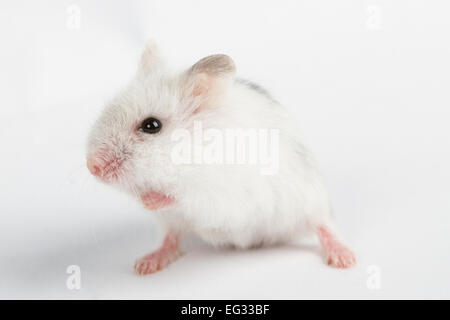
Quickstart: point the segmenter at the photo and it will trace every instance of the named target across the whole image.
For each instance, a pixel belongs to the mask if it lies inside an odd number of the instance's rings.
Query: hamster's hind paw
[[[135,262],[134,268],[137,274],[142,275],[151,274],[163,269],[179,257],[180,253],[178,249],[178,237],[172,234],[168,234],[165,239],[162,247],[156,251],[143,257],[139,259]]]
[[[138,259],[135,263],[134,268],[137,274],[142,275],[151,274],[163,269],[176,259],[180,255],[177,253],[172,253],[165,255],[157,253]]]
[[[352,251],[346,247],[342,245],[339,246],[334,248],[330,251],[325,253],[326,254],[328,265],[339,268],[349,268],[355,265],[356,263],[356,259]]]
[[[318,227],[318,235],[323,248],[324,252],[328,265],[339,268],[350,268],[356,264],[356,259],[354,254],[349,248],[344,245],[325,227]]]

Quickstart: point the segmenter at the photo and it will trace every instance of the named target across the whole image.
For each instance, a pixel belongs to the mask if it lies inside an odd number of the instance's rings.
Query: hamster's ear
[[[139,66],[139,71],[141,72],[145,72],[145,73],[153,71],[159,66],[162,64],[162,60],[159,54],[159,52],[155,41],[153,40],[149,40],[146,44],[146,45],[142,54]]]
[[[220,105],[221,100],[224,96],[232,83],[236,70],[234,62],[228,55],[218,54],[205,57],[192,66],[186,73],[185,84],[185,94],[194,98],[198,102],[194,112],[198,112],[205,109],[210,109]]]

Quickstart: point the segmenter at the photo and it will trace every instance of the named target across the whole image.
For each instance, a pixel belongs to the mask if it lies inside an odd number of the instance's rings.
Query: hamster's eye
[[[160,131],[162,126],[161,122],[158,119],[151,117],[143,121],[139,129],[139,130],[149,134],[154,134]]]

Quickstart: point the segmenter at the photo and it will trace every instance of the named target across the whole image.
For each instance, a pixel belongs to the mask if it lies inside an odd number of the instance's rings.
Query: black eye
[[[140,128],[139,129],[146,133],[151,134],[153,134],[159,132],[161,129],[162,125],[160,121],[158,119],[150,117],[143,121]]]

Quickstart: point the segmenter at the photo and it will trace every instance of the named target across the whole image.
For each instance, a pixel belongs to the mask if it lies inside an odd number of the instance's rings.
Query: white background
[[[450,128],[450,5],[448,1],[389,0],[231,1],[31,1],[2,1],[0,13],[0,116],[2,123],[0,127],[0,298],[255,298],[450,298]],[[175,67],[187,67],[210,53],[227,53],[236,61],[239,75],[261,83],[288,108],[319,161],[332,197],[337,224],[346,240],[357,253],[358,266],[350,270],[338,270],[327,267],[321,259],[317,242],[242,252],[215,250],[195,241],[185,246],[186,255],[161,273],[143,277],[135,275],[132,267],[135,258],[156,248],[161,237],[152,214],[126,196],[95,181],[85,167],[84,147],[88,130],[107,100],[132,77],[143,45],[148,38],[155,38],[170,64]],[[81,290],[68,290],[66,267],[77,264],[81,269]]]

